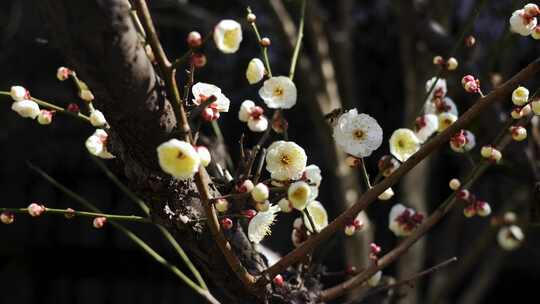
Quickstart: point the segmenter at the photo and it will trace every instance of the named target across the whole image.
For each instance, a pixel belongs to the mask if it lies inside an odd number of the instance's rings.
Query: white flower
[[[183,180],[190,178],[197,172],[201,163],[199,155],[194,147],[189,143],[175,139],[172,139],[159,145],[157,149],[159,163],[162,170],[178,179]]]
[[[287,109],[291,108],[296,104],[297,98],[297,90],[295,85],[291,79],[287,77],[283,76],[275,76],[263,82],[263,87],[260,88],[259,93],[260,96],[269,108],[276,109]]]
[[[237,22],[233,20],[228,19],[222,20],[215,26],[213,34],[214,41],[218,49],[224,53],[227,54],[235,53],[239,48],[241,42],[243,38],[242,33],[241,25]]]
[[[56,73],[57,78],[59,81],[63,81],[67,80],[72,72],[71,70],[65,67],[62,66],[57,69],[57,75]]]
[[[471,132],[467,130],[461,130],[461,131],[453,136],[450,140],[450,146],[452,150],[459,153],[463,153],[472,150],[475,146],[476,143],[474,134]]]
[[[107,124],[107,122],[102,112],[98,110],[93,110],[91,114],[90,115],[90,120],[91,124],[95,127],[102,127]]]
[[[276,213],[279,212],[279,208],[276,204],[269,207],[268,211],[258,212],[250,221],[248,227],[248,237],[250,241],[256,243],[260,243],[263,239],[267,235],[271,234],[271,225],[275,222]]]
[[[378,271],[378,272],[373,275],[373,276],[368,279],[367,283],[370,287],[374,287],[378,285],[382,277],[382,271]]]
[[[261,132],[265,131],[268,127],[268,119],[263,115],[264,111],[261,107],[255,105],[254,101],[246,100],[241,104],[238,116],[240,121],[246,122],[250,130],[254,132]]]
[[[395,130],[391,137],[389,141],[390,145],[390,153],[397,159],[402,162],[406,161],[406,160],[420,149],[420,141],[412,130],[403,128]]]
[[[392,188],[388,188],[382,193],[378,196],[378,199],[384,201],[391,199],[394,195],[394,192]]]
[[[283,198],[279,200],[278,205],[281,211],[281,212],[288,213],[292,211],[293,209],[292,204],[285,198]]]
[[[15,101],[20,101],[28,98],[28,92],[24,87],[20,86],[11,86],[10,90],[10,94],[11,98]]]
[[[102,129],[96,129],[94,133],[86,140],[85,145],[88,151],[93,155],[105,159],[109,159],[116,157],[110,153],[107,149],[107,142],[108,134]]]
[[[526,14],[525,9],[521,9],[513,12],[509,20],[510,26],[510,31],[514,32],[523,36],[527,36],[531,34],[532,30],[536,27],[537,23],[537,19]]]
[[[306,212],[308,212],[312,219],[315,226],[316,231],[318,232],[325,228],[328,224],[328,215],[326,210],[322,204],[318,201],[313,201],[308,204],[306,208]],[[313,227],[312,229],[311,223],[306,214],[304,212],[303,220],[304,224],[308,230],[308,231],[313,232]]]
[[[389,228],[397,237],[403,236],[407,236],[411,234],[423,220],[423,215],[416,212],[412,209],[408,208],[401,204],[396,204],[391,210],[389,214]]]
[[[269,146],[266,157],[266,168],[271,174],[271,178],[280,181],[291,179],[299,179],[306,166],[307,158],[305,151],[300,146],[293,142],[287,141],[276,141]]]
[[[519,226],[515,225],[506,226],[501,228],[498,233],[497,238],[499,245],[504,249],[510,251],[515,249],[519,247],[523,241],[525,236],[523,232]]]
[[[433,114],[426,114],[417,118],[415,122],[415,134],[422,144],[432,135],[438,130],[439,126],[439,122],[437,116]]]
[[[358,157],[367,157],[375,150],[379,148],[382,143],[383,131],[375,119],[368,115],[363,113],[359,114],[356,109],[353,109],[340,116],[333,130],[333,136],[339,146],[348,154]]]
[[[48,125],[52,123],[53,116],[53,112],[46,110],[41,110],[40,113],[37,118],[38,123],[42,125]]]
[[[198,146],[195,148],[199,156],[201,163],[204,167],[206,167],[210,164],[211,160],[211,155],[208,149],[204,146]]]
[[[459,113],[456,105],[454,101],[449,97],[444,97],[444,98],[426,102],[424,108],[424,113],[427,114],[431,114],[450,113],[456,116],[458,116]]]
[[[28,118],[35,119],[40,113],[40,109],[37,103],[31,100],[25,99],[22,100],[13,102],[11,108],[14,111],[24,118]]]
[[[444,97],[447,93],[447,84],[445,79],[441,78],[439,78],[436,83],[433,89],[429,95],[427,99],[427,102],[431,102],[434,97],[438,97],[440,98]],[[429,92],[429,91],[437,78],[435,77],[434,77],[427,81],[426,80],[425,90],[426,88],[426,93]]]
[[[263,183],[258,183],[253,189],[251,192],[251,196],[255,202],[257,202],[261,203],[266,201],[269,197],[269,190],[267,186]]]
[[[302,210],[305,209],[309,201],[311,190],[310,186],[306,182],[302,181],[298,181],[291,184],[288,189],[288,199],[291,203],[294,208],[298,210]]]
[[[438,115],[439,125],[439,127],[438,132],[442,132],[456,121],[457,121],[458,117],[455,115],[451,113],[446,112]]]
[[[526,87],[520,86],[513,91],[512,96],[512,101],[515,105],[519,106],[523,106],[524,105],[528,102],[529,96],[529,91]]]
[[[201,104],[208,98],[212,96],[216,97],[216,101],[212,103],[209,107],[210,108],[214,109],[219,112],[228,112],[230,104],[230,100],[222,93],[220,88],[214,85],[206,83],[199,82],[192,86],[192,93],[194,97],[193,102],[197,105]]]
[[[249,63],[247,68],[246,71],[246,77],[249,83],[250,84],[254,84],[259,82],[263,79],[265,72],[265,67],[263,63],[260,59],[256,58],[253,58]]]
[[[321,183],[322,179],[321,171],[319,167],[313,164],[306,167],[303,174],[303,178],[307,180],[310,185],[311,193],[310,191],[310,196],[308,200],[310,202],[316,199],[319,193],[319,189],[318,189]]]

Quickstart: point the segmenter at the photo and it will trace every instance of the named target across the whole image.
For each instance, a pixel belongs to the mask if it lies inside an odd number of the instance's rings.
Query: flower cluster
[[[467,189],[460,189],[456,192],[456,196],[465,203],[465,208],[464,206],[463,212],[466,217],[472,217],[476,215],[483,217],[489,216],[491,213],[491,208],[489,203],[479,199]]]
[[[539,7],[535,4],[529,3],[522,8],[513,12],[509,20],[510,26],[511,31],[520,35],[525,36],[531,35],[535,39],[540,39],[540,29],[537,25],[537,19],[536,17],[540,15],[540,11]]]
[[[256,106],[254,102],[250,100],[245,100],[241,105],[238,116],[240,121],[247,123],[249,129],[254,132],[261,132],[265,131],[268,127],[268,119],[263,114],[264,110],[261,106]]]
[[[230,104],[230,100],[222,93],[220,88],[214,85],[206,83],[199,82],[194,84],[192,88],[193,100],[192,100],[195,105],[199,105],[207,101],[212,95],[215,99],[215,101],[209,104],[202,112],[202,116],[204,120],[208,121],[217,120],[220,116],[220,112],[228,112]]]
[[[14,101],[12,104],[11,109],[24,118],[28,118],[35,119],[39,116],[41,112],[39,106],[36,102],[31,99],[30,94],[28,90],[21,86],[12,86],[10,90],[10,95]]]
[[[422,222],[424,218],[424,215],[410,208],[408,208],[401,204],[396,204],[398,205],[393,206],[389,214],[389,228],[395,235],[399,237],[406,236],[410,235]]]
[[[479,93],[481,92],[480,87],[480,81],[473,76],[471,75],[467,75],[463,77],[461,82],[464,89],[467,93]]]

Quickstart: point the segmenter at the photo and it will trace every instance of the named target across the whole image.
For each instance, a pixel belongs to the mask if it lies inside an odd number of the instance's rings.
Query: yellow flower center
[[[304,200],[307,196],[307,188],[303,187],[299,187],[292,193],[292,197],[295,199],[300,200]]]
[[[224,33],[223,44],[230,48],[231,48],[235,47],[236,43],[237,35],[237,31],[236,29],[234,30],[229,30]]]
[[[273,96],[276,97],[281,97],[284,93],[284,91],[282,87],[277,87],[274,89]]]
[[[286,154],[284,154],[282,155],[280,160],[283,165],[287,165],[290,164],[291,160],[290,156]]]
[[[177,158],[179,159],[183,159],[187,156],[181,151],[179,151],[177,155]]]
[[[353,131],[353,135],[356,140],[363,140],[365,136],[365,132],[362,130],[360,129]]]
[[[400,148],[404,148],[405,146],[405,144],[403,140],[399,140],[398,143],[397,143]]]

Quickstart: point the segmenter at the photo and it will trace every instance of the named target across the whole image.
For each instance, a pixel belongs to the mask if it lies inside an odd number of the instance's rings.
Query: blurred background
[[[354,0],[320,1],[308,0],[304,45],[295,80],[299,91],[299,103],[285,114],[290,126],[289,137],[307,150],[309,162],[319,165],[324,175],[319,198],[333,219],[362,192],[344,190],[361,187],[357,174],[341,167],[342,154],[336,153],[322,116],[337,107],[356,108],[376,118],[384,129],[385,143],[394,129],[411,126],[425,93],[425,82],[438,72],[431,59],[436,55],[447,57],[456,44],[459,68],[446,76],[450,95],[462,114],[476,99],[464,93],[459,81],[463,75],[471,73],[481,80],[484,93],[490,92],[494,77],[509,78],[540,54],[540,44],[535,40],[508,33],[508,18],[515,9],[522,7],[525,1],[497,0],[488,1]],[[15,225],[0,225],[0,303],[199,303],[199,298],[112,228],[95,230],[88,219],[45,216],[35,219],[17,215]],[[490,203],[495,217],[508,209],[516,212],[527,238],[518,250],[510,252],[499,249],[489,218],[464,219],[460,206],[384,274],[405,277],[454,256],[461,260],[395,293],[391,303],[481,303],[530,302],[540,281],[540,249],[535,219],[529,220],[529,209],[534,207],[534,186],[538,180],[535,141],[510,144],[501,166],[492,167],[473,187],[474,193]],[[90,127],[64,116],[57,116],[52,126],[41,126],[10,111],[10,99],[0,95],[0,186],[2,207],[25,207],[36,201],[55,208],[79,207],[32,172],[26,164],[31,162],[109,213],[130,214],[138,212],[90,159],[83,142],[94,131]],[[72,84],[56,80],[56,68],[67,63],[59,46],[53,42],[36,0],[6,0],[0,3],[0,90],[8,90],[11,85],[18,84],[27,87],[33,96],[63,105],[78,101]],[[300,9],[300,1],[214,1],[148,0],[163,44],[170,58],[180,57],[186,50],[185,37],[192,29],[206,35],[221,18],[244,20],[247,5],[254,10],[262,35],[271,37],[270,60],[274,74],[288,74],[292,50],[290,32],[294,35]],[[329,247],[325,262],[329,271],[341,271],[349,265],[365,266],[369,241],[373,239],[387,252],[396,244],[396,239],[387,228],[389,210],[395,203],[402,203],[428,213],[439,205],[450,193],[447,182],[452,178],[465,176],[471,168],[469,161],[446,146],[425,161],[394,188],[396,195],[391,201],[374,203],[368,210],[371,228],[363,234],[350,238],[339,237]],[[248,26],[244,26],[244,40],[239,52],[231,56],[223,55],[210,43],[203,48],[209,63],[197,73],[197,80],[218,85],[232,101],[231,112],[220,119],[233,161],[238,159],[238,141],[246,126],[237,120],[238,105],[245,99],[257,100],[258,86],[248,86],[244,72],[250,59],[259,55],[258,45]],[[478,161],[479,147],[490,142],[500,130],[512,105],[509,101],[483,114],[470,128],[479,142],[471,157]],[[293,248],[290,237],[294,215],[282,215],[265,244],[282,255]],[[167,257],[176,261],[174,254],[152,227],[134,225],[133,229]],[[468,49],[458,38],[468,18],[481,4],[481,12],[468,34],[476,36],[476,45]],[[367,162],[371,176],[377,175],[377,160],[388,152],[388,145],[384,144]],[[345,278],[333,276],[322,278],[328,288]],[[525,85],[533,92],[540,83],[537,79]],[[246,138],[249,145],[256,143],[256,135]],[[369,298],[367,302],[379,303],[381,299]]]

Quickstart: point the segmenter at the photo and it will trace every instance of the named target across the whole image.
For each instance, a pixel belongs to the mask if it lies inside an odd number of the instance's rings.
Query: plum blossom
[[[280,209],[277,205],[273,205],[268,208],[268,210],[263,212],[258,212],[250,221],[248,227],[248,237],[251,242],[259,244],[263,240],[265,236],[271,234],[271,227],[275,220],[276,216]]]
[[[11,108],[14,111],[22,117],[27,118],[35,119],[40,114],[40,110],[39,105],[35,102],[31,100],[27,99],[23,99],[23,100],[13,102]]]
[[[258,58],[253,58],[249,63],[247,68],[246,71],[246,79],[248,80],[249,84],[254,84],[259,82],[264,78],[265,72],[265,67],[263,62]]]
[[[304,210],[308,204],[311,192],[311,188],[306,182],[302,181],[298,181],[293,183],[289,186],[287,194],[288,194],[288,199],[291,203],[294,208],[298,210]]]
[[[347,153],[360,158],[370,156],[373,151],[379,148],[382,143],[383,131],[375,119],[368,115],[363,113],[359,114],[356,109],[352,109],[340,116],[333,130],[333,136],[339,146]]]
[[[389,214],[389,228],[395,235],[399,237],[403,236],[407,236],[411,234],[423,220],[424,216],[410,208],[408,208],[401,204],[396,204],[391,210]]]
[[[519,226],[515,225],[508,225],[510,226],[505,226],[500,229],[497,235],[497,240],[499,244],[504,250],[511,251],[517,249],[521,244],[524,240],[525,236],[522,230]]]
[[[313,221],[316,232],[320,231],[325,228],[328,224],[328,215],[326,210],[322,204],[318,201],[311,201],[307,206],[305,210],[309,213]],[[306,213],[304,212],[303,220],[304,224],[309,232],[314,232],[310,221],[307,217]]]
[[[107,123],[107,122],[103,113],[100,111],[96,109],[95,109],[91,112],[90,116],[90,120],[91,124],[95,127],[102,127],[106,125]]]
[[[181,180],[185,180],[192,177],[198,170],[201,163],[199,154],[193,146],[187,142],[176,139],[172,139],[159,145],[157,149],[159,164],[163,171]]]
[[[226,54],[231,54],[237,52],[240,46],[240,44],[243,39],[241,25],[237,21],[226,19],[222,20],[215,26],[213,34],[213,38],[216,45],[219,50]]]
[[[248,127],[251,131],[256,132],[264,132],[268,127],[268,120],[265,115],[263,115],[264,111],[262,107],[256,106],[254,102],[250,100],[246,100],[241,104],[238,116],[240,121],[247,122]]]
[[[105,159],[111,159],[116,157],[107,150],[107,143],[108,135],[105,130],[101,129],[96,129],[94,133],[86,140],[85,145],[87,149],[92,155]]]
[[[302,173],[306,169],[307,156],[303,148],[293,142],[287,141],[276,141],[268,147],[266,158],[266,168],[271,174],[271,178],[279,181],[283,181],[291,179],[295,180],[301,177]]]
[[[293,107],[296,103],[297,99],[297,91],[296,87],[294,83],[290,78],[283,76],[275,76],[265,81],[259,91],[259,95],[270,109],[289,109]]]
[[[509,20],[510,26],[510,30],[515,33],[519,34],[523,36],[529,36],[537,24],[537,20],[536,17],[529,15],[524,9],[520,9],[513,12]]]
[[[418,117],[415,122],[415,134],[422,144],[432,135],[438,130],[439,126],[439,122],[437,116],[433,114],[425,114],[425,115]]]
[[[403,128],[395,130],[391,137],[389,141],[390,145],[390,153],[397,159],[402,162],[406,161],[406,160],[420,149],[420,141],[412,130]]]

